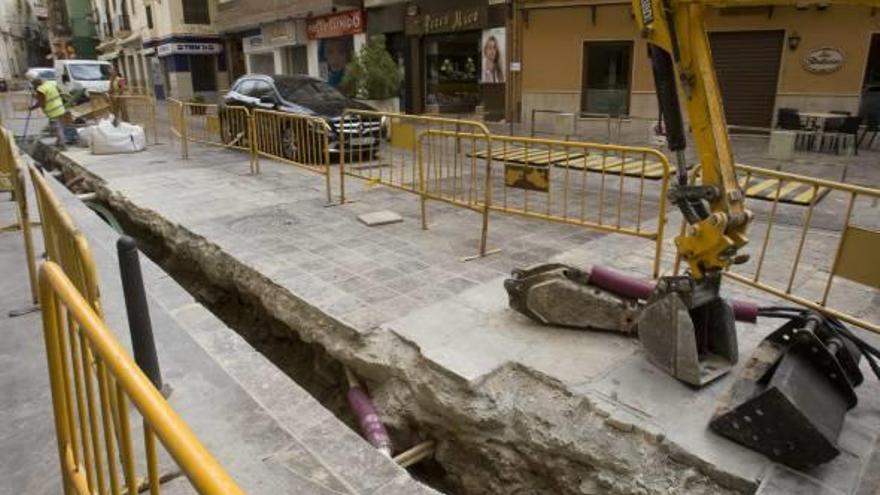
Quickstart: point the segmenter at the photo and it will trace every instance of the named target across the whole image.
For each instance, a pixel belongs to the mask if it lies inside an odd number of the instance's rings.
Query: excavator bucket
[[[806,469],[831,460],[840,452],[835,442],[841,430],[846,412],[857,404],[854,388],[863,380],[857,364],[862,354],[853,344],[834,335],[824,324],[821,316],[812,315],[804,318],[793,319],[765,338],[752,355],[732,386],[722,399],[710,422],[711,429],[732,440],[767,456],[773,460],[797,469]]]
[[[572,266],[556,263],[547,263],[528,268],[514,270],[510,279],[505,280],[504,284],[509,296],[509,306],[544,325],[557,325],[566,327],[610,331],[631,334],[635,332],[635,323],[641,308],[637,299],[624,297],[605,290],[591,283],[591,275]]]
[[[702,386],[726,374],[737,363],[738,355],[734,310],[732,305],[718,296],[716,282],[710,279],[700,285],[690,277],[661,277],[638,320],[638,335],[649,360],[664,371],[682,381],[694,386]]]

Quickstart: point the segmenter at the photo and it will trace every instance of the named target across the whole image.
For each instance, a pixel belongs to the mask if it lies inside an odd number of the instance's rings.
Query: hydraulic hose
[[[644,300],[649,298],[654,289],[654,284],[649,281],[624,274],[595,264],[590,271],[589,284],[626,298]],[[758,314],[758,306],[754,303],[749,301],[731,300],[730,302],[733,308],[735,319],[742,322],[756,323]]]

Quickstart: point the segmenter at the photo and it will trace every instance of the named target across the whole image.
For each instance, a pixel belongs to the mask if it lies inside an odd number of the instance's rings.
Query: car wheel
[[[303,152],[299,137],[296,134],[294,126],[288,125],[282,128],[280,137],[282,158],[292,161],[300,161]]]

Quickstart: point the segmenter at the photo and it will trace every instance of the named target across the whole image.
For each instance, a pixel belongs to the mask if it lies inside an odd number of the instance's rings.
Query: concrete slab
[[[370,227],[402,222],[403,218],[398,214],[389,210],[384,210],[362,214],[357,217],[359,221]]]
[[[688,388],[647,364],[635,341],[619,335],[544,328],[509,310],[501,282],[510,269],[553,259],[585,267],[598,263],[647,275],[654,245],[638,238],[601,235],[575,226],[551,224],[498,214],[491,217],[490,243],[503,252],[463,264],[462,255],[475,253],[479,239],[479,215],[450,205],[429,203],[430,230],[419,229],[418,198],[401,192],[347,182],[349,193],[357,202],[325,208],[322,177],[264,159],[262,176],[246,176],[247,162],[241,154],[193,145],[188,162],[176,160],[173,149],[159,147],[125,161],[71,151],[61,160],[72,173],[88,173],[100,196],[155,232],[167,232],[200,262],[207,278],[233,273],[239,287],[253,287],[267,309],[307,340],[317,340],[338,358],[379,380],[390,374],[396,384],[412,380],[414,406],[385,396],[389,408],[404,408],[407,420],[412,415],[450,436],[483,438],[484,456],[503,455],[485,445],[501,437],[518,443],[517,456],[553,455],[580,464],[566,468],[566,464],[532,460],[534,468],[579,478],[585,490],[624,491],[644,486],[691,487],[682,491],[712,493],[728,489],[751,491],[770,478],[773,465],[764,457],[708,432],[706,425],[719,394],[731,384],[730,376],[700,390]],[[858,393],[865,398],[851,414],[840,442],[846,452],[834,462],[801,476],[847,494],[856,490],[875,447],[879,426],[876,382],[869,378]],[[356,220],[359,214],[393,207],[407,221],[371,230]],[[745,357],[776,324],[772,321],[738,328],[741,355]],[[876,319],[876,296],[863,291],[853,295],[850,307],[860,315]],[[728,283],[726,294],[775,304],[779,301]],[[464,388],[455,402],[449,398],[447,377]],[[775,476],[766,486],[796,487],[784,475]],[[669,237],[663,267],[671,266],[672,247]],[[525,418],[536,418],[537,429],[524,427]],[[582,444],[557,437],[584,435]],[[455,465],[454,454],[447,454],[446,461]],[[798,236],[785,236],[793,247]],[[803,276],[798,286],[814,282]],[[674,221],[667,231],[679,230]]]

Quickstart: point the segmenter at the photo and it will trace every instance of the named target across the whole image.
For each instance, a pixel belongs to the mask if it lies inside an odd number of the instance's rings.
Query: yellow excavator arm
[[[710,7],[730,7],[768,5],[796,5],[796,1],[752,0],[633,0],[633,9],[643,37],[648,41],[658,98],[667,133],[669,148],[677,154],[678,182],[672,193],[672,199],[682,211],[688,226],[684,234],[675,239],[679,254],[688,265],[692,276],[697,280],[718,274],[732,264],[746,261],[749,257],[736,254],[748,241],[746,231],[752,214],[745,206],[743,193],[737,181],[733,155],[730,144],[720,91],[715,72],[706,30],[706,10]],[[684,154],[686,140],[680,111],[679,96],[683,98],[698,156],[701,185],[689,184]],[[880,0],[846,0],[836,3],[880,7]]]

